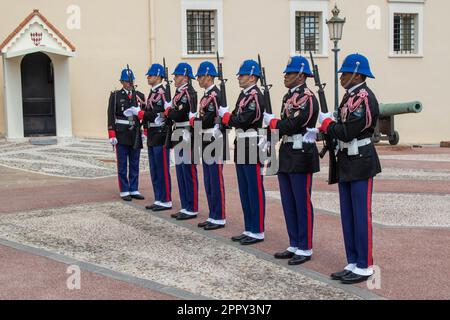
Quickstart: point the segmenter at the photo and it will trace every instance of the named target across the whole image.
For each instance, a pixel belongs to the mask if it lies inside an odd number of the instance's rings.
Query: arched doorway
[[[54,71],[51,59],[45,54],[41,52],[37,52],[31,54],[25,55],[21,63],[22,97],[23,109],[24,137],[37,136],[56,136],[55,100],[54,79]]]

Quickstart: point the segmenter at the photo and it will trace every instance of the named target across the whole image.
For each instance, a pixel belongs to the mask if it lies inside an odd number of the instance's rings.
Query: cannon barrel
[[[414,113],[419,113],[422,111],[423,107],[422,103],[418,101],[412,101],[414,102],[401,103],[385,104],[381,104],[379,105],[380,117],[386,117],[393,116],[401,114]]]

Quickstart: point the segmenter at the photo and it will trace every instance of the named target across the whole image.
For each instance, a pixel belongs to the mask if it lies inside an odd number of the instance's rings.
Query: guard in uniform
[[[143,200],[145,198],[138,192],[140,152],[143,146],[142,143],[140,124],[138,117],[133,115],[125,116],[124,113],[127,110],[140,110],[145,103],[145,95],[136,90],[136,97],[133,97],[132,90],[132,84],[129,79],[135,80],[134,73],[130,70],[124,69],[121,74],[120,81],[123,87],[122,89],[111,93],[108,106],[108,130],[110,143],[115,147],[117,159],[118,178],[120,194],[123,200],[130,201],[133,199]]]
[[[263,114],[265,110],[265,103],[263,95],[257,85],[261,72],[260,68],[257,62],[253,60],[245,60],[238,71],[239,86],[243,89],[238,98],[234,111],[231,114],[226,106],[219,109],[219,115],[222,119],[224,125],[238,129],[236,132],[234,160],[236,164],[237,177],[242,208],[244,215],[245,230],[241,235],[232,237],[232,241],[238,241],[243,245],[250,245],[263,241],[265,227],[264,223],[265,217],[265,193],[263,183],[263,167],[260,162],[258,153],[259,150],[257,144],[260,139],[257,130],[262,127],[263,121]],[[242,145],[246,146],[244,150],[245,154],[238,154]],[[258,159],[250,159],[256,154]]]
[[[192,108],[197,102],[197,94],[190,83],[190,79],[194,79],[192,68],[188,63],[180,63],[175,69],[173,73],[174,77],[174,84],[177,89],[172,101],[165,104],[165,117],[171,120],[175,123],[174,129],[183,130],[183,136],[173,143],[173,147],[183,140],[190,141],[191,147],[191,158],[189,162],[186,162],[183,156],[183,150],[180,150],[179,154],[175,154],[177,179],[182,210],[170,216],[179,220],[184,220],[196,218],[198,213],[198,184],[197,167],[193,160],[192,148],[193,144],[192,138],[192,134],[189,121],[189,115]]]
[[[337,171],[339,186],[341,218],[348,264],[343,271],[331,274],[332,278],[346,284],[358,283],[366,280],[373,274],[372,239],[372,201],[373,179],[375,175],[381,172],[380,162],[374,145],[371,139],[379,116],[379,105],[374,93],[369,89],[365,81],[367,77],[374,78],[367,58],[358,54],[352,54],[345,59],[340,70],[341,76],[341,84],[347,91],[340,105],[336,120],[333,119],[331,114],[320,114],[319,119],[321,125],[320,130],[338,140]]]
[[[218,123],[220,106],[222,108],[221,92],[214,83],[214,78],[218,76],[215,65],[208,61],[200,63],[196,76],[200,87],[206,90],[200,102],[198,115],[190,113],[190,123],[193,128],[195,121],[201,121],[202,129],[202,148],[203,152],[211,143],[215,139],[223,136]],[[209,211],[209,218],[204,222],[199,223],[198,227],[208,230],[213,230],[223,228],[226,222],[225,213],[225,194],[223,174],[223,160],[220,153],[216,155],[213,151],[212,158],[205,159],[203,154],[203,169],[204,183],[207,199]]]
[[[171,191],[170,160],[170,148],[166,148],[165,143],[167,132],[167,127],[164,116],[164,106],[166,102],[166,93],[162,82],[165,75],[165,71],[163,66],[159,64],[153,64],[148,71],[146,75],[150,86],[152,86],[145,108],[138,113],[138,118],[143,121],[144,133],[147,138],[148,153],[151,181],[153,186],[155,203],[145,208],[154,211],[172,210]]]
[[[318,101],[306,84],[307,77],[313,77],[307,58],[300,56],[291,57],[285,70],[284,83],[289,90],[283,99],[281,111],[281,119],[275,119],[272,114],[264,113],[264,122],[272,130],[277,129],[282,139],[279,154],[279,167],[278,176],[281,198],[290,244],[286,251],[274,254],[276,259],[289,259],[288,265],[298,265],[310,260],[313,252],[313,229],[314,213],[311,199],[312,183],[313,174],[319,171],[319,156],[315,141],[315,133],[310,133],[307,129],[314,129],[319,113],[319,106]]]

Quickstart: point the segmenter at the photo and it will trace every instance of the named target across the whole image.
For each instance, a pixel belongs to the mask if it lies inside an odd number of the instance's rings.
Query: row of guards
[[[318,69],[311,54],[312,70],[308,59],[302,56],[295,56],[290,59],[284,71],[284,84],[288,91],[283,98],[280,118],[272,113],[270,94],[261,60],[245,60],[239,68],[237,75],[241,90],[233,111],[228,107],[221,63],[217,55],[217,67],[209,61],[201,62],[195,77],[191,66],[186,63],[179,63],[172,74],[176,90],[172,98],[168,70],[165,65],[153,64],[146,74],[151,90],[147,97],[135,89],[133,72],[128,67],[121,72],[122,89],[111,93],[108,109],[108,124],[109,140],[116,152],[120,196],[126,201],[145,199],[138,190],[140,152],[146,139],[151,179],[154,192],[154,203],[145,208],[154,212],[172,210],[170,159],[170,149],[175,149],[176,173],[181,209],[170,216],[178,220],[196,219],[199,211],[199,194],[197,166],[192,160],[194,142],[193,128],[200,125],[202,134],[201,147],[203,152],[218,139],[224,139],[227,129],[236,128],[234,160],[244,221],[244,232],[230,239],[245,246],[264,241],[266,203],[264,185],[264,163],[258,155],[256,162],[252,160],[255,145],[271,152],[273,144],[280,142],[277,172],[283,209],[290,243],[286,250],[273,254],[276,259],[287,259],[289,265],[299,265],[311,260],[313,253],[313,235],[314,211],[311,199],[313,175],[319,171],[319,159],[329,152],[329,184],[338,183],[342,224],[348,264],[340,271],[332,274],[330,278],[349,284],[365,281],[373,274],[372,209],[373,178],[382,171],[372,138],[379,114],[378,100],[366,84],[366,78],[374,78],[367,58],[359,54],[349,55],[343,62],[340,81],[346,92],[337,112],[329,113]],[[216,230],[226,226],[226,207],[223,158],[225,153],[216,150],[215,161],[202,162],[209,217],[197,225],[206,230]],[[204,92],[198,104],[197,93],[191,84],[195,78]],[[307,78],[314,78],[318,91],[318,98],[307,85]],[[324,136],[324,149],[320,154],[315,143],[319,136]],[[260,136],[256,131],[262,128],[268,129],[267,136]],[[188,144],[190,148],[176,149],[180,143]],[[221,85],[214,85],[217,77]],[[318,120],[320,127],[315,128]]]

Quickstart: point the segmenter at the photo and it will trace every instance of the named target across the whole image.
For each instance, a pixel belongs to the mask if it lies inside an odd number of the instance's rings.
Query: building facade
[[[17,0],[13,8],[6,2],[0,2],[0,35],[2,59],[0,78],[0,134],[14,141],[37,135],[49,135],[61,137],[106,137],[106,111],[109,92],[120,87],[119,78],[121,69],[129,64],[136,75],[138,90],[148,92],[145,74],[151,62],[160,62],[165,57],[171,72],[179,61],[190,62],[195,69],[205,58],[215,62],[215,51],[219,52],[227,79],[228,99],[231,108],[240,91],[235,75],[242,61],[251,58],[256,59],[259,52],[266,69],[268,81],[273,84],[272,93],[274,112],[279,113],[284,92],[282,71],[291,55],[314,52],[321,71],[322,80],[328,84],[326,90],[330,108],[334,103],[334,57],[326,23],[336,2],[346,20],[342,39],[339,43],[341,60],[349,53],[358,52],[369,57],[376,79],[368,82],[382,103],[404,102],[418,100],[423,103],[424,108],[421,114],[402,115],[396,118],[396,128],[400,133],[402,143],[437,143],[450,138],[448,103],[446,95],[447,74],[450,69],[450,42],[445,35],[445,19],[450,5],[448,1],[424,0],[167,0],[102,1],[71,0]],[[312,80],[307,84],[313,89]]]

